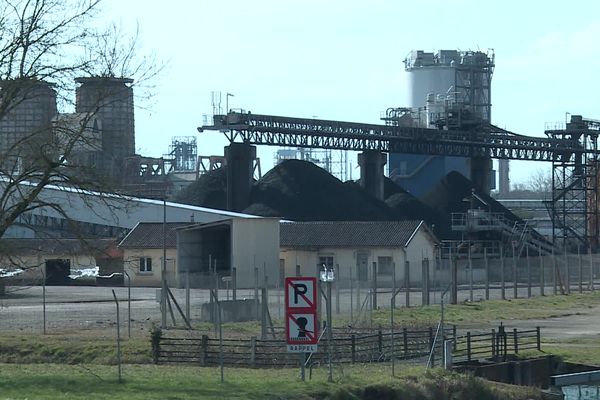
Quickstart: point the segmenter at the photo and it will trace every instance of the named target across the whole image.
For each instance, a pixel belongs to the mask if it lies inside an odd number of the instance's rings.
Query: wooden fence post
[[[250,364],[252,368],[255,368],[256,366],[256,337],[254,336],[252,336],[250,342]]]
[[[541,337],[540,326],[536,327],[536,338],[537,350],[540,351],[541,351]]]
[[[356,361],[356,339],[355,334],[352,334],[351,337],[351,359],[353,365]]]
[[[408,357],[408,335],[407,328],[403,328],[403,345],[404,355],[407,360]]]
[[[383,338],[382,331],[380,328],[378,331],[378,350],[380,355],[383,354]]]
[[[471,333],[469,332],[467,332],[467,360],[470,361],[471,361]]]
[[[518,333],[516,327],[515,329],[514,327],[513,332],[514,350],[515,354],[518,354]]]
[[[208,349],[208,339],[209,339],[207,335],[202,335],[201,342],[200,363],[203,367],[207,365]]]
[[[496,334],[495,329],[492,329],[491,334],[492,353],[492,358],[496,357],[496,350],[495,346]]]

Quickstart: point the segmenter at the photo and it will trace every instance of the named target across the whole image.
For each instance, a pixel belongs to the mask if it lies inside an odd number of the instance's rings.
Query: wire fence
[[[353,326],[373,326],[373,309],[390,309],[393,293],[397,293],[395,300],[396,307],[419,306],[425,304],[439,304],[444,291],[449,290],[444,299],[445,303],[491,299],[524,298],[543,295],[578,293],[597,290],[600,256],[581,254],[528,257],[520,257],[444,260],[422,259],[418,266],[421,274],[417,275],[410,266],[411,276],[406,280],[400,269],[397,279],[385,280],[378,272],[377,265],[371,265],[364,281],[344,278],[353,274],[339,274],[340,278],[333,282],[332,295],[332,309],[334,316],[342,316]],[[21,281],[18,277],[0,278],[4,285],[4,294],[0,296],[0,329],[30,332],[48,332],[72,329],[99,329],[112,327],[115,323],[112,291],[113,287],[123,309],[124,321],[136,332],[161,322],[161,289],[146,287],[128,287],[126,279],[124,286],[95,286],[95,279],[88,279],[85,285],[61,286],[44,285],[42,281]],[[231,281],[216,280],[222,285],[216,293],[219,301],[241,311],[225,315],[224,321],[237,320],[263,320],[263,310],[268,311],[268,324],[285,319],[284,273],[276,279],[269,278],[270,286],[265,288],[262,282],[252,282],[241,289],[231,288]],[[210,290],[170,288],[174,300],[168,303],[166,312],[169,326],[183,326],[181,315],[185,315],[192,323],[212,321]],[[316,267],[306,268],[299,266],[300,274],[316,273]],[[346,268],[352,271],[356,266],[335,266],[338,271]],[[324,314],[324,307],[319,307],[320,316]]]

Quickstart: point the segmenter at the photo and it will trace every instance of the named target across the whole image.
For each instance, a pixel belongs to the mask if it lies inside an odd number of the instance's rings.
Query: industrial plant
[[[32,89],[0,122],[0,148],[6,151],[33,132],[48,131],[47,138],[66,127],[77,125],[83,133],[70,154],[69,165],[92,168],[111,183],[114,196],[126,196],[137,208],[136,213],[114,213],[115,201],[95,203],[94,212],[85,212],[85,204],[102,195],[88,192],[72,211],[80,229],[90,237],[120,240],[139,224],[173,223],[178,226],[212,224],[204,229],[177,232],[181,240],[201,241],[206,248],[177,254],[178,266],[172,265],[170,282],[182,284],[183,271],[205,274],[213,267],[207,254],[220,254],[219,272],[227,276],[241,261],[237,255],[264,251],[264,244],[255,243],[241,250],[238,229],[280,235],[274,220],[336,223],[340,230],[348,222],[412,221],[410,227],[425,223],[427,236],[421,252],[444,263],[463,258],[471,260],[530,254],[546,255],[563,252],[597,252],[599,221],[597,187],[597,139],[600,123],[574,114],[564,128],[546,131],[546,137],[534,137],[508,131],[492,124],[492,80],[495,64],[494,52],[445,50],[434,52],[411,51],[405,59],[405,72],[409,78],[408,104],[388,107],[381,115],[382,124],[372,124],[259,114],[243,110],[222,110],[220,104],[213,104],[214,115],[197,129],[201,136],[224,135],[230,142],[222,155],[200,155],[195,136],[176,136],[162,158],[136,154],[132,79],[87,77],[77,79],[75,114],[57,114],[57,99],[52,84],[41,82],[29,83]],[[551,198],[535,200],[536,219],[526,219],[531,202],[513,200],[503,204],[502,196],[509,193],[509,159],[551,162],[553,175]],[[43,208],[26,212],[6,234],[6,238],[73,237],[62,216]],[[276,146],[275,167],[263,175],[255,146]],[[363,270],[371,262],[397,263],[399,274],[404,262],[357,248]],[[68,202],[72,194],[64,188],[47,188],[43,194]],[[351,152],[358,152],[359,180],[351,177]],[[284,253],[259,257],[265,260],[285,260]],[[169,243],[187,248],[176,240],[175,231],[169,233]],[[498,160],[499,174],[491,167],[494,159]],[[222,239],[216,242],[207,239],[213,233]],[[549,223],[538,231],[540,219]],[[291,273],[293,265],[284,265],[284,270]],[[146,277],[138,282],[159,282]],[[315,254],[312,263],[325,256]],[[277,271],[276,264],[264,270]],[[130,239],[120,252],[132,245]],[[368,227],[376,233],[376,224]]]

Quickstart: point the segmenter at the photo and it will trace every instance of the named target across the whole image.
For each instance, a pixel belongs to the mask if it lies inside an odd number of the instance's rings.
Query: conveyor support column
[[[380,200],[384,200],[384,167],[387,162],[387,156],[386,154],[376,150],[366,150],[358,155],[358,162],[360,166],[360,172],[361,176],[360,181],[360,185],[369,193]]]
[[[224,148],[224,152],[227,164],[227,208],[231,211],[241,211],[249,205],[250,197],[250,193],[253,181],[253,163],[256,156],[256,147],[246,143],[232,143]]]

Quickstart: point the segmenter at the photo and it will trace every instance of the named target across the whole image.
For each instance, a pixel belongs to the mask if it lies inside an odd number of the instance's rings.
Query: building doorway
[[[45,281],[46,285],[68,285],[70,282],[69,274],[70,276],[70,267],[71,267],[69,259],[48,259],[45,263]]]

